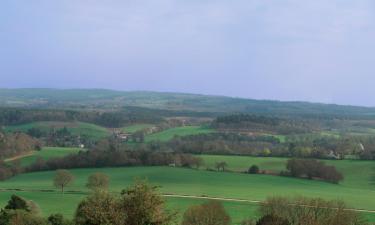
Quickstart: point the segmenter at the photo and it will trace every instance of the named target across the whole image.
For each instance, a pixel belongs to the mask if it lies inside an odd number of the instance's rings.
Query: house
[[[132,135],[131,133],[121,132],[117,132],[119,133],[115,133],[116,138],[121,140],[124,141],[129,141],[132,136]]]

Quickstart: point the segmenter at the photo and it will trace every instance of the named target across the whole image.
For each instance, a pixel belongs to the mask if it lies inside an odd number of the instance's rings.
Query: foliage
[[[190,207],[184,214],[183,219],[182,225],[229,225],[231,221],[230,217],[225,210],[221,203],[216,201],[209,201],[209,202],[199,205]]]
[[[248,173],[251,174],[258,174],[260,171],[259,167],[257,165],[253,165],[248,169]]]
[[[88,177],[88,180],[86,186],[88,188],[95,191],[96,190],[107,190],[109,185],[109,176],[103,173],[98,173],[100,172],[92,174]]]
[[[340,201],[326,201],[319,198],[315,198],[311,199],[307,198],[298,198],[292,199],[277,197],[273,197],[267,199],[261,206],[260,211],[261,215],[266,216],[272,215],[273,218],[268,217],[268,219],[275,219],[275,217],[283,219],[291,225],[354,225],[366,225],[366,224],[358,213],[347,209],[346,205]]]
[[[54,186],[58,188],[61,188],[61,192],[64,192],[64,188],[72,183],[74,179],[74,177],[69,171],[65,170],[57,170],[54,178],[53,181]]]
[[[6,204],[5,209],[17,210],[18,209],[27,211],[31,211],[28,205],[27,200],[24,199],[16,195],[12,195],[10,201],[9,199],[7,206]]]
[[[74,221],[76,225],[115,225],[126,224],[125,221],[126,214],[121,211],[121,207],[119,199],[106,192],[97,191],[80,202],[77,208]]]
[[[26,134],[22,133],[18,133],[6,134],[0,133],[0,158],[5,158],[14,156],[27,152],[33,151],[40,147],[40,142],[39,142],[35,139],[32,138]]]
[[[343,176],[340,172],[338,172],[334,166],[325,165],[325,163],[314,159],[289,159],[286,166],[289,174],[294,177],[298,177],[301,178],[306,177],[309,179],[317,178],[326,181],[334,183],[338,183],[345,178]]]
[[[158,191],[158,187],[149,185],[146,181],[138,180],[134,185],[122,191],[121,195],[121,207],[126,214],[125,224],[130,225],[142,225],[146,224],[161,225],[167,225],[175,223],[175,213],[166,212],[164,207],[165,201],[159,193]]]
[[[228,164],[224,161],[220,161],[222,162],[217,162],[216,161],[215,166],[218,171],[222,171],[224,172],[226,168],[227,166],[228,168]]]
[[[147,165],[152,166],[163,165],[165,166],[173,164],[177,166],[192,167],[199,167],[203,163],[201,159],[187,154],[182,154],[170,152],[165,152],[146,150],[141,146],[136,150],[129,149],[126,145],[121,146],[114,140],[102,140],[96,145],[94,149],[87,151],[82,151],[77,154],[73,154],[60,158],[52,158],[46,161],[38,161],[25,168],[25,171],[33,171],[50,170],[76,168],[85,168],[106,167],[110,166],[114,167],[125,166],[141,166]]]
[[[49,224],[50,225],[76,225],[71,222],[71,221],[64,219],[64,218],[62,214],[54,214],[50,215],[47,219],[47,220]]]
[[[24,210],[1,210],[0,215],[0,224],[3,225],[48,225],[47,221],[43,218],[42,218]]]
[[[271,214],[270,215],[266,215],[262,217],[257,221],[256,225],[290,225],[290,223],[285,219],[275,215]]]

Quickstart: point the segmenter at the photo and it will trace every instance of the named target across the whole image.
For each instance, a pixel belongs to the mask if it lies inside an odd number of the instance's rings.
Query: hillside
[[[199,112],[209,112],[230,113],[237,112],[258,114],[283,115],[300,115],[314,117],[330,116],[353,117],[362,117],[375,116],[375,108],[362,107],[302,102],[287,102],[226,97],[220,96],[212,96],[192,94],[132,91],[133,92],[96,89],[69,89],[65,90],[57,89],[0,89],[0,105],[4,107],[35,107],[44,108],[107,109],[120,109],[127,106],[133,106],[167,110],[177,110]]]

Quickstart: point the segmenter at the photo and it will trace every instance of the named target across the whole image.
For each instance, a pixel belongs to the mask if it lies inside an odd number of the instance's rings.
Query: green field
[[[83,149],[77,148],[72,148],[52,147],[45,147],[41,149],[43,150],[31,152],[33,153],[32,154],[28,154],[23,157],[16,158],[18,159],[16,160],[20,160],[21,166],[26,166],[32,164],[36,159],[40,157],[46,160],[52,158],[64,157],[66,155],[78,153],[78,152]],[[4,161],[10,162],[13,160],[6,160]]]
[[[183,126],[185,127],[180,127],[172,128],[159,132],[146,136],[145,139],[146,142],[157,141],[167,141],[171,139],[175,136],[184,136],[200,134],[209,133],[214,132],[214,130],[200,126]]]
[[[372,199],[375,194],[374,188],[369,184],[366,186],[361,185],[366,182],[360,180],[366,177],[358,173],[357,178],[349,175],[346,181],[342,184],[337,185],[324,182],[266,175],[252,175],[236,173],[212,172],[208,171],[166,167],[132,167],[130,168],[111,168],[77,169],[71,170],[76,178],[74,184],[66,190],[75,191],[87,191],[85,184],[87,177],[92,173],[100,171],[109,175],[111,179],[111,191],[118,192],[132,182],[136,178],[147,178],[151,183],[160,185],[162,193],[197,196],[204,196],[255,200],[264,200],[267,196],[272,195],[292,196],[301,195],[309,197],[321,197],[327,199],[340,199],[344,200],[352,207],[360,209],[364,209],[375,210],[375,203]],[[52,183],[54,172],[35,172],[37,173],[22,174],[3,182],[0,182],[0,189],[15,189],[13,188],[28,190],[24,194],[29,194],[29,198],[34,200],[49,212],[55,208],[67,215],[70,215],[78,200],[79,196],[74,197],[66,193],[67,198],[63,201],[56,201],[51,209],[47,204],[42,201],[50,201],[47,196],[58,193],[42,193],[37,190],[54,190]],[[233,207],[240,207],[237,202],[232,202]],[[350,165],[347,161],[340,168]],[[245,206],[242,212],[247,210],[252,211]],[[363,164],[364,167],[370,164]],[[346,169],[350,170],[351,166]],[[258,158],[256,162],[260,162]]]
[[[154,126],[153,124],[135,124],[133,125],[132,125],[121,128],[122,131],[125,132],[132,133],[143,130],[143,129],[150,128]]]
[[[72,134],[77,135],[83,135],[94,140],[100,139],[109,135],[109,131],[105,128],[94,124],[79,122],[67,122],[47,121],[40,122],[36,122],[18,125],[10,126],[5,127],[5,130],[9,132],[19,131],[26,132],[32,128],[38,128],[44,131],[48,131],[52,129],[60,129],[66,127]]]
[[[374,191],[375,195],[375,162],[371,161],[351,160],[323,160],[326,164],[333,165],[344,175],[344,180],[340,183],[339,187],[344,187],[364,189]],[[273,171],[278,172],[285,170],[285,165],[288,158],[260,157],[238,156],[228,156],[206,155],[201,156],[205,162],[205,168],[214,168],[216,162],[223,161],[227,162],[228,166],[228,170],[239,172],[247,171],[249,167],[254,164],[259,166],[261,170],[269,170]]]

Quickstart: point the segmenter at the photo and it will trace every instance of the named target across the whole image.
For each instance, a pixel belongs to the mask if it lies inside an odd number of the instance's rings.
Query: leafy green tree
[[[5,207],[5,209],[17,210],[18,209],[27,211],[31,211],[30,210],[27,202],[28,201],[23,198],[19,196],[13,194],[8,202],[8,203]]]
[[[109,176],[103,173],[94,173],[89,176],[86,186],[88,188],[95,191],[98,190],[106,190],[108,189],[109,181]]]
[[[106,192],[98,191],[81,201],[77,208],[74,221],[76,225],[118,225],[127,224],[125,222],[126,212],[122,211],[119,199]]]
[[[165,211],[165,204],[164,200],[158,191],[158,187],[149,185],[146,181],[137,180],[134,185],[122,191],[121,195],[121,207],[126,215],[125,225],[166,225],[173,224],[175,221],[176,214]]]
[[[67,170],[57,170],[54,178],[53,183],[56,188],[61,188],[61,189],[62,194],[64,192],[64,188],[69,185],[74,181],[74,176]]]
[[[257,165],[253,165],[249,168],[248,173],[251,174],[258,174],[260,171],[259,167]]]

